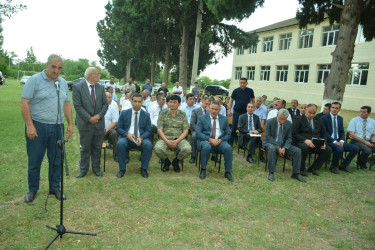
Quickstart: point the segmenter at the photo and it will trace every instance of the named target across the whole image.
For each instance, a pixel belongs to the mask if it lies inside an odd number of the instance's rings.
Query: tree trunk
[[[191,79],[191,86],[193,86],[193,85],[196,80],[198,72],[199,53],[200,47],[200,40],[199,35],[201,34],[202,14],[203,8],[203,4],[202,0],[199,0],[199,3],[197,17],[196,31],[195,40],[194,54],[192,70]]]
[[[151,78],[150,80],[152,85],[154,85],[155,79],[155,73],[156,61],[156,57],[154,53],[152,53],[152,58],[151,73]]]
[[[130,77],[131,67],[131,59],[127,61],[126,70],[126,78],[124,82],[126,83],[127,81],[131,76]]]
[[[341,13],[339,33],[337,44],[335,49],[332,54],[332,58],[331,69],[326,81],[325,86],[322,104],[322,108],[327,103],[331,103],[335,101],[342,103],[346,85],[347,79],[354,53],[355,41],[357,33],[361,11],[363,7],[363,0],[347,0]]]
[[[169,31],[168,33],[166,43],[165,60],[164,64],[163,81],[164,82],[168,85],[169,81],[168,82],[169,77],[170,63],[170,55],[171,45],[172,35]]]
[[[188,51],[189,31],[188,25],[184,21],[183,25],[183,29],[182,40],[180,47],[179,66],[179,82],[183,89],[187,89],[187,80],[188,60],[188,54],[187,56]]]

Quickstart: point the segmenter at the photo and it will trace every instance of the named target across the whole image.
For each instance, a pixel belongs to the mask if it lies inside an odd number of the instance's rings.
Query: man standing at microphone
[[[61,72],[63,64],[62,58],[52,53],[48,58],[45,70],[30,77],[23,88],[20,105],[22,115],[26,125],[25,130],[26,143],[28,158],[28,181],[29,191],[25,197],[25,202],[29,203],[33,201],[39,188],[40,172],[41,166],[46,150],[49,164],[49,194],[54,194],[57,199],[66,199],[65,194],[62,198],[60,191],[61,148],[57,147],[57,141],[62,139],[62,134],[64,122],[64,114],[68,123],[68,128],[66,132],[67,139],[71,137],[73,133],[72,112],[67,84],[65,80],[59,76]]]

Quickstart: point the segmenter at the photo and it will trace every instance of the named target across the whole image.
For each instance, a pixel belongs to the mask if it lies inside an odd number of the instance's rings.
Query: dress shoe
[[[247,162],[251,163],[255,163],[256,161],[250,156],[252,155],[248,155],[247,158]]]
[[[86,176],[87,173],[81,172],[75,177],[77,178],[81,178],[85,176]]]
[[[291,178],[295,179],[301,182],[306,183],[307,181],[302,178],[300,174],[292,174]]]
[[[307,170],[313,174],[313,175],[320,176],[316,169],[314,168],[310,168]]]
[[[122,178],[124,175],[126,171],[127,170],[120,170],[117,174],[116,176],[119,178]]]
[[[347,168],[349,167],[339,167],[339,170],[350,173],[352,173],[352,171]]]
[[[268,178],[269,181],[273,182],[275,180],[274,175],[274,173],[269,173]]]
[[[365,165],[361,165],[358,167],[362,170],[366,170],[367,168],[367,166]]]
[[[306,171],[302,171],[301,170],[300,175],[307,177],[308,177],[308,175]]]
[[[200,176],[199,174],[200,179],[205,179],[206,177],[206,169],[201,169]]]
[[[266,163],[267,161],[264,157],[262,153],[260,156],[260,160],[261,162]]]
[[[26,203],[30,203],[34,201],[32,200],[34,200],[37,193],[38,192],[33,192],[29,191],[25,196],[24,200],[25,200]]]
[[[115,154],[114,156],[114,161],[117,162],[118,162],[118,158]]]
[[[126,164],[129,163],[130,158],[129,157],[125,159],[125,162]]]
[[[192,157],[189,161],[189,163],[195,163],[195,161],[196,159]]]
[[[337,171],[336,167],[332,167],[331,166],[330,171],[335,174],[339,174],[338,169]]]
[[[103,177],[103,173],[99,170],[99,171],[94,172],[95,175],[99,177]]]
[[[61,200],[61,197],[63,197],[63,200],[66,200],[66,196],[65,195],[61,195],[61,194],[60,190],[51,190],[50,189],[49,194],[51,194],[55,195],[56,199]]]
[[[175,158],[172,163],[173,167],[174,167],[174,171],[177,173],[180,172],[179,161],[177,158]]]
[[[148,178],[148,173],[146,169],[142,169],[141,167],[141,176],[145,178]]]
[[[163,172],[169,171],[169,167],[171,164],[170,160],[167,158],[164,160]]]
[[[244,149],[244,146],[239,145],[239,147],[238,145],[239,149]]]
[[[234,180],[230,172],[225,172],[225,178],[229,180],[231,182],[235,181]]]

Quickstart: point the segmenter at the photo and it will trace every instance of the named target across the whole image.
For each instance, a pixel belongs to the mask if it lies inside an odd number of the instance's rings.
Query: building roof
[[[249,32],[252,33],[254,32],[257,33],[270,31],[287,27],[292,26],[298,25],[298,21],[296,18],[293,18],[269,25],[255,30]]]

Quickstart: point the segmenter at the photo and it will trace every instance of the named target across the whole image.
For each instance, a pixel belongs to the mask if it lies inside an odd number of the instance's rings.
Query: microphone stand
[[[46,225],[46,227],[53,230],[57,232],[57,234],[44,249],[48,249],[58,237],[62,238],[65,233],[75,234],[86,235],[95,236],[98,234],[94,233],[79,232],[71,231],[67,231],[63,223],[63,196],[64,192],[63,185],[64,184],[63,179],[64,174],[63,170],[65,153],[65,144],[68,140],[64,138],[64,135],[63,124],[60,124],[61,138],[61,140],[57,140],[57,145],[61,150],[61,164],[60,169],[61,173],[60,186],[61,197],[60,198],[60,224],[55,226],[57,227],[56,228],[48,225]],[[60,109],[59,90],[58,85],[57,85],[58,107],[58,116],[60,113]]]

